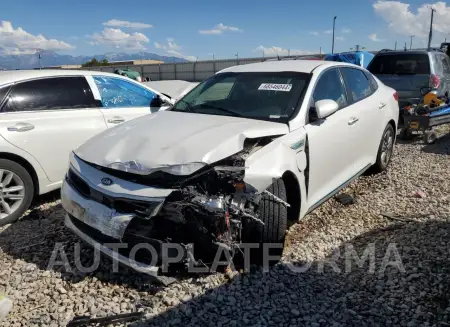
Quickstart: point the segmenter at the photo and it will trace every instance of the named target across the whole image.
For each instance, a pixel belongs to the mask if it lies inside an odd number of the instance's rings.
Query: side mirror
[[[315,107],[318,119],[322,119],[328,117],[339,109],[339,106],[337,102],[333,100],[325,99],[327,100],[322,100],[315,102]]]
[[[155,95],[155,97],[151,100],[150,105],[150,107],[158,107],[158,108],[162,106],[163,104],[163,102],[160,96],[159,95]]]
[[[432,88],[430,87],[422,87],[420,90],[421,94],[424,95],[425,95],[432,91]]]

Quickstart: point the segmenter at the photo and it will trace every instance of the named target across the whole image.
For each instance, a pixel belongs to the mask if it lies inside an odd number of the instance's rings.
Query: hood
[[[287,134],[289,130],[286,124],[234,117],[169,111],[161,111],[122,124],[95,136],[76,149],[75,153],[83,160],[106,167],[112,163],[133,161],[148,168],[155,168],[163,166],[199,162],[209,164],[227,157],[242,150],[245,139]]]

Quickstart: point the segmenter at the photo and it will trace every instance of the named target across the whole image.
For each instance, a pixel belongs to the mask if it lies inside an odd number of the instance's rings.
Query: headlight
[[[205,163],[198,162],[176,165],[172,165],[149,168],[134,161],[127,162],[115,162],[107,166],[110,168],[122,171],[127,172],[133,173],[141,175],[147,175],[157,171],[162,171],[170,174],[177,175],[189,175],[200,169],[206,165]]]
[[[185,164],[168,166],[155,169],[156,170],[162,171],[170,174],[177,175],[189,175],[202,168],[207,164],[199,162],[195,162],[193,163],[189,163]]]

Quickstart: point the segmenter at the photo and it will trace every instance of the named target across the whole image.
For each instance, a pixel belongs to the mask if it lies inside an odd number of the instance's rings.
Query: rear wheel
[[[376,163],[374,164],[373,169],[375,173],[379,173],[386,170],[390,162],[392,156],[394,144],[395,137],[394,130],[391,124],[388,124],[385,129],[383,133],[382,138],[380,142],[376,159]]]
[[[31,176],[25,168],[13,161],[4,159],[0,159],[0,227],[15,221],[20,218],[25,211],[29,208],[34,194],[34,186]]]

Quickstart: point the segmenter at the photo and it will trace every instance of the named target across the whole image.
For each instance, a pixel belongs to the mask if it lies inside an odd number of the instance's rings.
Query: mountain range
[[[99,61],[105,59],[109,61],[141,60],[144,59],[159,60],[165,62],[187,62],[187,60],[182,58],[169,56],[163,56],[152,53],[145,52],[131,53],[112,53],[112,52],[99,55],[87,56],[80,56],[62,55],[52,51],[42,51],[40,62],[41,67],[82,64],[95,58]],[[0,69],[30,69],[39,68],[39,57],[37,53],[35,54],[5,55],[0,54]]]

